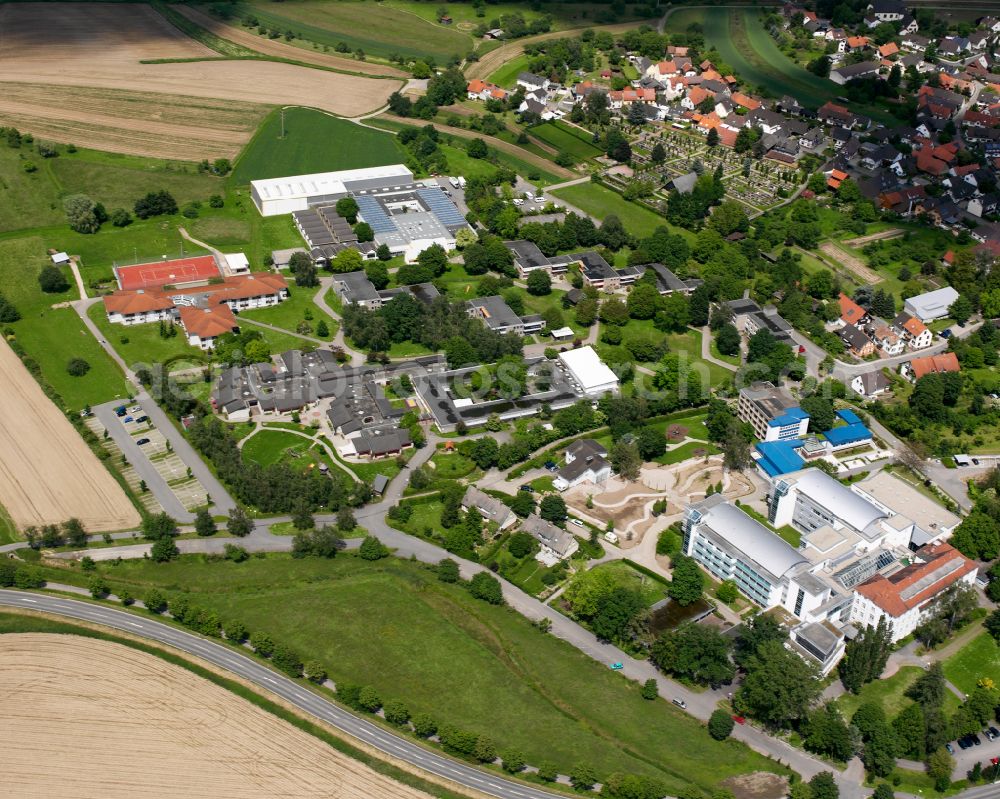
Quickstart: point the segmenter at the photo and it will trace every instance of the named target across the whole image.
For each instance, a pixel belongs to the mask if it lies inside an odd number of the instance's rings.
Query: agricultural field
[[[680,9],[668,19],[667,31],[683,31],[693,23],[702,24],[707,45],[716,49],[738,78],[768,96],[777,97],[787,94],[797,98],[804,106],[816,108],[844,90],[830,80],[812,74],[782,53],[775,42],[763,27],[759,11],[751,8],[706,8]],[[852,106],[857,110],[882,121],[893,118],[883,109],[861,106]]]
[[[4,684],[18,687],[5,700],[5,783],[10,796],[66,796],[91,793],[114,799],[230,799],[261,796],[328,797],[333,785],[341,799],[425,799],[427,794],[390,779],[221,686],[153,654],[110,641],[74,635],[33,632],[0,635],[0,659]]]
[[[520,73],[528,70],[530,58],[527,54],[522,54],[510,59],[489,76],[488,81],[502,87],[513,87],[517,77]]]
[[[13,522],[22,528],[31,525],[57,524],[75,516],[92,532],[126,529],[139,523],[140,517],[122,488],[100,462],[72,425],[47,396],[11,348],[4,341],[0,346],[0,382],[4,387],[4,409],[9,418],[18,422],[0,427],[0,501]]]
[[[602,150],[591,142],[588,133],[557,120],[540,124],[529,129],[529,133],[560,151],[568,153],[578,160],[587,160],[602,154]]]
[[[372,563],[342,556],[330,561],[280,555],[236,564],[187,558],[163,565],[132,561],[100,569],[112,586],[127,585],[138,596],[150,585],[170,586],[172,596],[184,592],[193,602],[265,632],[325,666],[334,680],[373,685],[384,699],[401,699],[413,713],[428,712],[439,721],[494,738],[499,748],[518,746],[530,763],[552,761],[564,772],[580,761],[591,763],[601,773],[628,771],[659,776],[673,794],[690,782],[707,791],[724,778],[757,770],[784,771],[737,742],[713,743],[702,725],[664,702],[641,700],[638,685],[625,680],[553,636],[541,635],[520,614],[479,602],[460,586],[442,584],[425,566],[392,558]]]
[[[38,3],[0,5],[0,25],[5,31],[0,47],[0,113],[7,122],[54,140],[136,154],[189,159],[232,157],[247,140],[268,106],[306,104],[334,113],[356,115],[379,108],[400,82],[336,73],[266,60],[227,60],[184,34],[151,7],[145,5]]]
[[[319,0],[291,0],[282,4],[276,13],[274,3],[251,0],[238,6],[241,17],[251,13],[265,26],[284,32],[291,31],[299,38],[332,48],[343,42],[352,51],[359,49],[377,58],[388,59],[395,55],[407,58],[431,58],[443,64],[454,56],[463,56],[474,49],[476,43],[468,32],[430,22],[417,14],[385,4],[361,4],[360,0],[338,0],[334,2]]]
[[[399,163],[406,158],[394,137],[309,108],[289,108],[284,111],[284,137],[282,137],[282,115],[277,111],[267,118],[237,161],[230,182],[244,185],[252,180]]]

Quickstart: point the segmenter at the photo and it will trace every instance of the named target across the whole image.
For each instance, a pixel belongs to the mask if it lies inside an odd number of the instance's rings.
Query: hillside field
[[[231,177],[232,183],[245,184],[252,180],[391,164],[405,162],[405,155],[391,134],[379,132],[315,110],[296,107],[284,111],[284,138],[281,137],[282,123],[280,110],[272,113],[265,121],[240,156]]]

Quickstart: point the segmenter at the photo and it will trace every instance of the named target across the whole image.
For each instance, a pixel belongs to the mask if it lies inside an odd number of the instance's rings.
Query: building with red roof
[[[839,296],[840,318],[843,323],[857,326],[862,324],[868,316],[868,312],[862,307],[841,291]]]
[[[905,376],[914,381],[918,380],[926,375],[947,372],[960,372],[960,365],[956,354],[952,352],[947,352],[942,354],[920,357],[903,364],[900,371]]]
[[[851,623],[860,627],[877,624],[883,618],[892,625],[892,641],[897,641],[911,634],[922,621],[933,612],[937,600],[955,585],[973,585],[977,572],[977,565],[948,543],[942,542],[925,546],[915,552],[910,563],[899,570],[884,576],[880,573],[856,587],[850,615]]]
[[[211,307],[204,307],[182,306],[178,309],[180,322],[187,335],[189,344],[204,350],[213,349],[218,337],[230,333],[238,332],[239,328],[236,318],[231,309],[225,303]]]

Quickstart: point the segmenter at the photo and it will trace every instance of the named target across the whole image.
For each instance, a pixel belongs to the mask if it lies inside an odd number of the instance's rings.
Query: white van
[[[458,177],[459,186],[463,189],[466,187],[466,179],[463,177]]]
[[[460,183],[458,178],[454,177],[449,177],[449,181],[453,188],[458,188],[460,187]]]

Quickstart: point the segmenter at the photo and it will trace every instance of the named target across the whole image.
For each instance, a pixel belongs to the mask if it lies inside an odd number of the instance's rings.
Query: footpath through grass
[[[112,587],[123,585],[139,596],[152,584],[188,596],[197,604],[217,610],[223,618],[236,618],[323,663],[334,680],[374,685],[384,699],[401,699],[413,713],[428,712],[439,721],[494,738],[499,748],[520,747],[530,763],[553,761],[564,774],[580,761],[590,763],[603,775],[618,771],[651,774],[663,779],[672,795],[691,782],[708,791],[726,777],[757,770],[783,770],[735,741],[713,742],[702,725],[662,701],[642,700],[638,687],[555,637],[540,633],[516,612],[476,601],[460,586],[441,584],[425,566],[389,558],[372,564],[348,555],[329,561],[279,555],[238,564],[187,557],[165,565],[134,561],[100,567]],[[83,579],[82,573],[59,570],[62,579]]]

